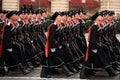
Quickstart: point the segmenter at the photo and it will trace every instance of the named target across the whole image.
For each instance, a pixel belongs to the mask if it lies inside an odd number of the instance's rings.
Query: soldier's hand
[[[51,48],[51,50],[50,48],[51,52],[55,52],[56,50],[56,48]]]

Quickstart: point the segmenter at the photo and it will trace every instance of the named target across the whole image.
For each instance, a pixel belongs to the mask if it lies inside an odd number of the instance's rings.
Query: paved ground
[[[22,72],[18,71],[19,72],[16,72],[12,71],[14,72],[9,72],[9,75],[3,76],[5,77],[0,77],[0,80],[54,80],[52,79],[57,80],[62,80],[60,79],[65,80],[63,79],[67,80],[65,79],[69,80],[71,79],[74,80],[79,79],[79,73],[75,73],[75,74],[69,77],[66,77],[65,72],[61,70],[59,70],[60,74],[58,75],[53,75],[52,78],[47,79],[38,77],[40,76],[41,67],[38,67],[36,68],[30,73],[26,75],[23,75]],[[98,79],[103,80],[120,80],[120,75],[113,77],[108,77],[108,75],[104,70],[100,70],[96,72],[98,73],[90,79],[93,80],[91,79],[96,80],[100,80]],[[120,41],[120,34],[117,34],[117,37]],[[87,37],[87,34],[86,35]]]
[[[54,80],[52,79],[56,80],[60,79],[58,80],[62,79],[63,80],[63,79],[68,80],[72,79],[73,80],[79,79],[79,73],[75,73],[75,74],[69,77],[66,77],[65,73],[61,71],[60,70],[60,74],[59,75],[55,75],[51,77],[53,78],[44,79],[46,78],[41,78],[39,77],[41,69],[39,66],[38,68],[34,69],[30,74],[26,75],[24,75],[20,72],[10,72],[9,75],[5,76],[6,77],[1,77],[0,80]],[[120,75],[113,77],[108,77],[107,73],[103,70],[99,70],[96,75],[91,78],[91,80],[93,79],[94,80],[100,80],[98,79],[105,80],[120,80]]]

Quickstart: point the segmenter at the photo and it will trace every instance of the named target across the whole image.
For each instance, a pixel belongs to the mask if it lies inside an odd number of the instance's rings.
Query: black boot
[[[22,71],[24,75],[25,75],[31,72],[31,71],[27,69],[29,68],[22,66],[24,65],[20,64],[20,68]]]
[[[32,71],[27,70],[27,68],[24,68],[22,71],[24,75],[25,75],[31,72]]]
[[[120,66],[117,64],[113,64],[112,67],[114,70],[119,71],[120,71]]]
[[[40,66],[40,60],[37,56],[36,58],[31,60],[32,63],[34,67],[36,67]]]
[[[88,74],[88,70],[86,68],[82,67],[80,74],[80,79],[90,79],[91,75]]]
[[[32,63],[31,62],[27,62],[27,67],[31,69],[32,71],[34,68],[34,67]]]
[[[78,72],[70,62],[69,64],[67,64],[68,69],[72,72],[74,73]]]
[[[120,67],[120,62],[118,62],[117,63]]]
[[[0,70],[0,77],[2,77],[6,75],[6,73],[4,69],[2,67]]]
[[[81,70],[81,67],[76,63],[73,64],[73,65],[77,71]]]
[[[50,78],[52,77],[48,75],[47,72],[48,69],[44,67],[43,66],[41,72],[40,77],[43,78]]]
[[[41,61],[42,60],[38,57],[37,56],[35,60],[37,65],[40,65]]]
[[[54,68],[50,68],[50,70],[48,74],[51,75],[55,75],[59,74],[58,70]]]
[[[89,75],[94,76],[96,73],[94,70],[90,69],[89,68],[88,73]]]
[[[70,76],[74,74],[71,72],[70,71],[64,64],[62,67],[65,71],[67,76]]]
[[[110,77],[111,77],[115,76],[119,74],[119,72],[115,71],[112,67],[108,67],[107,69],[106,67],[106,70],[108,73]]]

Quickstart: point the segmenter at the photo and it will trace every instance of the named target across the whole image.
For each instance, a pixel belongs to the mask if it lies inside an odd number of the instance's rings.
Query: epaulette
[[[97,25],[97,23],[94,23],[94,25]]]
[[[19,21],[21,21],[20,17],[18,20]]]
[[[53,24],[56,25],[58,24],[54,22]]]
[[[7,25],[10,26],[11,22],[8,22]]]

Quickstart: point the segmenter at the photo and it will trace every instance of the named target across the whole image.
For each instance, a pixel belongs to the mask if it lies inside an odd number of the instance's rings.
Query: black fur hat
[[[60,15],[60,13],[56,12],[52,15],[51,19],[54,20],[55,20],[58,15]]]
[[[93,20],[94,20],[100,15],[99,12],[97,12],[90,18]]]
[[[10,11],[6,16],[8,19],[13,15],[16,14],[16,11]]]

